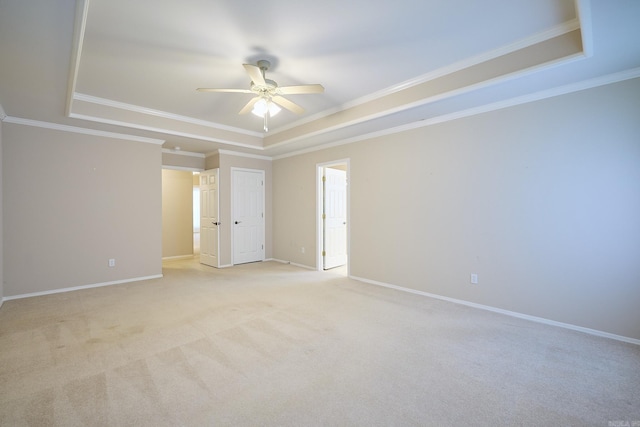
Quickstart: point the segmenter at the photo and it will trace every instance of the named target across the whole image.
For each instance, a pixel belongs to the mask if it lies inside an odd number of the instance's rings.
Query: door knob
[[[242,222],[240,221],[235,221],[235,224],[239,224]]]
[[[222,224],[220,223],[222,222],[212,222],[212,224],[217,226]]]

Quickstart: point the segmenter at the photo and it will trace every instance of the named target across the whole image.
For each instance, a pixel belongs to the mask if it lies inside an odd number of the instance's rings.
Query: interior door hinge
[[[323,257],[326,256],[326,251],[322,251],[322,255]]]
[[[322,217],[323,220],[326,219],[326,213],[325,215],[323,212]]]
[[[323,176],[322,178],[322,182],[326,182],[326,176]]]

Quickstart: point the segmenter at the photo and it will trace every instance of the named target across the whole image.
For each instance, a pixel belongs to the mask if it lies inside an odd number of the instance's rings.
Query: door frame
[[[263,214],[262,221],[262,243],[263,247],[266,246],[266,213],[265,209],[266,205],[266,189],[265,191],[266,183],[266,174],[265,170],[236,167],[230,167],[230,231],[231,243],[230,247],[231,251],[231,265],[235,265],[235,234],[233,225],[234,217],[235,187],[234,189],[234,172],[238,171],[247,172],[260,173],[262,177],[262,210]],[[263,250],[263,256],[261,261],[265,261],[266,247]]]
[[[199,260],[201,264],[217,268],[220,268],[220,216],[220,208],[219,204],[220,200],[220,180],[219,182],[220,172],[219,168],[205,170],[200,172],[199,178],[200,200],[200,217],[201,221],[200,228],[200,247]],[[216,243],[216,260],[215,265],[202,263],[202,248],[203,244],[202,221],[202,210],[203,206],[202,195],[202,176],[214,175],[217,189],[216,191],[217,203],[216,202],[217,210],[216,216],[219,223],[215,225],[217,234]],[[207,186],[211,182],[207,179]]]
[[[351,262],[350,243],[351,225],[350,216],[351,212],[350,203],[351,196],[350,173],[350,158],[335,160],[316,164],[316,271],[324,271],[322,254],[323,246],[324,224],[322,220],[323,206],[324,202],[323,195],[323,184],[322,180],[324,168],[339,165],[346,165],[346,174],[347,186],[346,190],[347,222],[347,242],[346,246],[347,260],[347,275],[350,276],[351,272]]]

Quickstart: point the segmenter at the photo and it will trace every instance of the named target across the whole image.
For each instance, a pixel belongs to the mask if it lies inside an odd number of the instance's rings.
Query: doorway
[[[252,262],[263,261],[265,257],[265,174],[265,170],[258,170],[238,168],[231,168],[231,214],[232,222],[231,226],[232,234],[232,265]]]
[[[194,177],[193,198],[193,207],[192,211],[193,217],[193,241],[194,245],[193,252],[195,257],[199,257],[200,251],[200,223],[201,219],[200,204],[200,187],[199,178],[200,172],[193,172]]]
[[[348,158],[316,165],[317,171],[317,270],[330,270],[338,272],[341,268],[349,276],[349,210],[350,193],[348,184],[350,171]]]
[[[219,169],[212,169],[201,172],[199,176],[200,182],[199,188],[200,194],[200,252],[199,257],[202,264],[214,267],[219,268],[220,264],[219,259],[219,227],[220,223],[219,214]]]

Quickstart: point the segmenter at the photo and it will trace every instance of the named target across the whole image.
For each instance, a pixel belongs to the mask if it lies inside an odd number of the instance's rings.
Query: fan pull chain
[[[267,110],[264,115],[264,126],[263,126],[265,133],[268,132],[268,118],[269,114],[270,114],[268,110]]]

